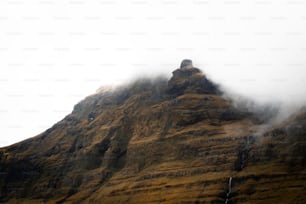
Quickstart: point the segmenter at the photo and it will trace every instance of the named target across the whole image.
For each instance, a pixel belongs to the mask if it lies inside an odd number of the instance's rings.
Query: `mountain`
[[[261,120],[259,115],[250,112],[243,108],[235,106],[229,99],[225,98],[217,85],[210,81],[200,69],[192,67],[190,63],[174,71],[170,80],[162,78],[150,79],[140,79],[128,85],[115,89],[102,89],[97,93],[86,98],[76,105],[72,113],[49,129],[37,136],[13,145],[0,149],[0,202],[5,203],[94,203],[115,204],[138,203],[187,204],[212,203],[216,204],[245,203],[306,203],[306,110],[302,110],[281,123],[276,125],[271,125]]]

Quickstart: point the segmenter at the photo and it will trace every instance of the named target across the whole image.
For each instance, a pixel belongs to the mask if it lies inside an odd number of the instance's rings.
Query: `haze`
[[[305,54],[306,2],[302,1],[265,0],[255,1],[248,0],[240,1],[201,0],[187,1],[166,0],[162,1],[136,0],[127,1],[99,0],[65,0],[61,1],[49,0],[2,0],[0,4],[0,121],[0,146],[5,146],[36,135],[45,130],[71,112],[74,105],[86,96],[95,92],[100,86],[121,84],[136,77],[164,74],[170,77],[172,71],[178,67],[181,60],[185,58],[192,59],[195,66],[201,68],[211,79],[220,84],[227,90],[246,96],[261,102],[281,102],[288,107],[293,105],[299,107],[305,104],[306,70]]]

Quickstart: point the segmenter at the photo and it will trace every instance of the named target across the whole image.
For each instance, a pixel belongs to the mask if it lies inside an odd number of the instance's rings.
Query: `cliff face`
[[[5,148],[0,149],[0,201],[12,203],[163,203],[304,203],[306,198],[306,137],[306,111],[289,119],[276,127],[265,128],[265,124],[259,124],[252,114],[233,107],[230,101],[223,98],[217,86],[208,80],[198,68],[174,70],[172,79],[139,80],[127,86],[111,91],[105,91],[88,97],[76,105],[72,113],[40,135]]]

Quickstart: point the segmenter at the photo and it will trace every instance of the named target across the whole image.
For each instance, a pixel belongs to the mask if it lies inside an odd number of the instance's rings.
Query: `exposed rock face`
[[[192,60],[188,59],[184,59],[181,63],[180,68],[183,69],[193,68]]]
[[[197,68],[191,68],[187,69],[177,69],[173,72],[173,76],[169,81],[168,85],[168,89],[169,93],[177,96],[180,95],[189,93],[208,94],[220,94],[220,92],[217,86],[207,79],[203,73]]]
[[[116,90],[106,91],[88,97],[76,105],[73,112],[55,125],[38,136],[8,147],[0,149],[0,202],[13,203],[156,203],[304,203],[306,196],[306,154],[306,111],[277,126],[272,127],[259,136],[258,131],[262,127],[253,123],[253,115],[236,109],[221,96],[217,86],[210,82],[200,70],[196,68],[174,70],[172,79],[139,80],[130,85]]]

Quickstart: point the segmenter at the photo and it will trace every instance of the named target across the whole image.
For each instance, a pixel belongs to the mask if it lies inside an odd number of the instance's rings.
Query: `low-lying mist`
[[[231,100],[234,106],[240,109],[248,111],[255,114],[263,123],[276,124],[285,120],[294,114],[296,114],[302,110],[306,105],[306,94],[304,91],[304,87],[306,87],[306,82],[292,79],[283,84],[276,86],[273,76],[262,76],[268,82],[270,77],[270,83],[261,84],[263,83],[259,80],[254,80],[250,83],[241,79],[239,75],[232,75],[228,77],[232,80],[221,80],[216,77],[208,77],[213,81],[218,84],[223,93],[224,98]],[[295,79],[300,79],[297,75]]]
[[[275,78],[272,76],[264,75],[261,80],[242,80],[241,75],[234,73],[227,75],[227,77],[223,77],[218,70],[213,70],[206,66],[203,68],[199,67],[211,82],[218,84],[218,85],[225,99],[231,101],[234,107],[244,111],[252,113],[260,120],[259,122],[267,124],[277,124],[285,120],[294,114],[298,113],[306,104],[306,95],[304,92],[304,87],[306,87],[306,82],[299,80],[282,80],[283,84],[278,82],[282,81],[276,81],[280,86],[275,85]],[[145,71],[142,70],[120,85],[112,86],[103,86],[97,90],[97,93],[112,90],[115,94],[122,93],[128,90],[136,92],[140,90],[155,89],[157,90],[150,90],[157,94],[160,92],[156,89],[164,89],[171,76],[171,71],[167,70],[167,74],[160,71],[155,73],[149,70]],[[299,78],[299,76],[290,75],[293,77]],[[267,83],[270,79],[271,84]],[[265,83],[261,83],[263,79]],[[258,76],[258,73],[253,75]]]

